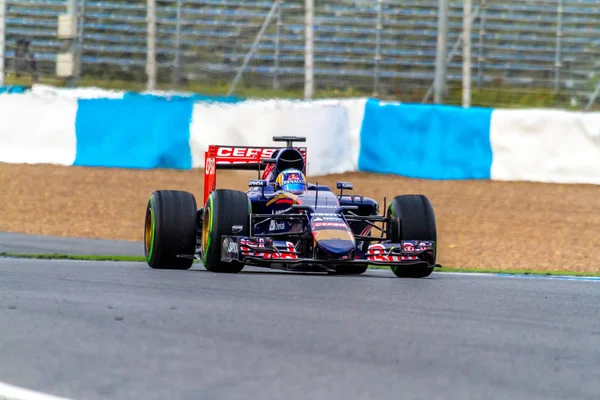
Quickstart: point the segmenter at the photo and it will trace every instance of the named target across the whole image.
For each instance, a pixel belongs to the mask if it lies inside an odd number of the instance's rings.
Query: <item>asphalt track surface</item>
[[[213,274],[200,269],[185,271],[156,271],[140,263],[128,263],[0,259],[1,283],[0,306],[0,381],[72,399],[551,399],[597,399],[600,392],[600,282],[513,278],[434,273],[429,279],[397,279],[388,271],[371,271],[358,277],[339,277],[316,274],[290,274],[251,269],[236,275]]]
[[[0,232],[0,254],[4,253],[15,254],[57,254],[80,255],[96,255],[143,256],[143,243],[126,241],[93,239],[56,237],[3,232]]]

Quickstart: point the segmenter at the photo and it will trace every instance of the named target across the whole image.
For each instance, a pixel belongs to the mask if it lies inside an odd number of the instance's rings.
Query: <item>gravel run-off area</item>
[[[349,173],[319,177],[308,177],[310,182],[335,186],[336,181],[354,182],[354,193],[374,198],[382,204],[385,195],[389,199],[398,194],[425,194],[431,199],[437,217],[439,249],[439,262],[443,265],[456,268],[479,268],[545,270],[600,273],[600,185],[568,185],[526,182],[468,181],[441,181],[410,179],[397,176],[365,173]],[[115,239],[142,241],[145,206],[152,191],[160,189],[186,190],[195,194],[200,208],[203,194],[203,170],[145,170],[9,164],[0,164],[0,231],[72,237]],[[218,173],[218,187],[247,190],[247,180],[256,177],[255,173],[223,171]]]

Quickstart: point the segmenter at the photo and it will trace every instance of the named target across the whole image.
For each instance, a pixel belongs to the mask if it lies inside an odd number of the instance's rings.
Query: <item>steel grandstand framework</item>
[[[301,92],[305,87],[307,65],[314,69],[314,90],[343,95],[372,95],[409,101],[432,101],[439,37],[439,0],[315,0],[312,33],[307,30],[306,0],[107,0],[76,0],[79,29],[76,51],[81,54],[81,74],[101,80],[126,80],[157,83],[160,87],[175,88],[191,83],[218,85],[222,93],[234,94],[238,87]],[[472,92],[473,104],[501,106],[528,96],[554,95],[566,97],[576,107],[584,108],[600,81],[600,11],[596,0],[472,0],[470,34],[472,65],[467,69],[473,75]],[[6,72],[10,77],[23,67],[23,41],[30,43],[29,51],[35,58],[36,72],[41,76],[54,76],[56,72],[56,54],[65,50],[65,43],[57,38],[57,17],[67,11],[67,0],[0,0],[5,6],[6,41],[4,56]],[[448,2],[447,40],[442,49],[446,58],[447,102],[457,101],[452,94],[460,90],[463,77],[463,1]],[[311,63],[307,64],[307,40],[311,37]],[[0,50],[3,41],[0,27]]]

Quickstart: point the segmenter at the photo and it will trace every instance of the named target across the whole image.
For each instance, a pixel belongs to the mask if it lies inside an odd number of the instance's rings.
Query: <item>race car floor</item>
[[[383,197],[391,198],[397,194],[420,193],[427,195],[432,201],[438,222],[439,260],[443,266],[504,269],[559,270],[600,273],[600,193],[600,185],[565,185],[521,182],[465,181],[440,181],[409,179],[397,176],[362,173],[350,173],[323,177],[309,177],[309,181],[334,186],[337,180],[354,182],[355,194],[376,198],[383,206]],[[4,164],[0,163],[0,231],[60,236],[138,241],[142,239],[145,207],[150,194],[156,189],[179,189],[193,192],[201,206],[203,189],[203,171],[143,170]],[[247,190],[247,180],[255,177],[256,173],[219,171],[217,187]]]

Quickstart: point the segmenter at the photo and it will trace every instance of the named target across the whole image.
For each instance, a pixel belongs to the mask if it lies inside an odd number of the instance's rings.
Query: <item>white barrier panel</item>
[[[358,170],[358,161],[360,149],[360,139],[362,126],[367,98],[350,98],[346,99],[322,99],[310,101],[299,101],[279,99],[263,100],[250,100],[243,103],[235,104],[238,106],[241,104],[248,105],[250,104],[257,107],[261,107],[265,110],[274,110],[294,108],[294,109],[319,107],[326,106],[340,106],[346,109],[348,121],[348,129],[350,145],[350,150],[352,155],[353,165],[352,171]],[[203,166],[203,158],[200,165]]]
[[[560,183],[577,183],[600,184],[600,113],[586,113],[535,109],[537,110],[494,110],[492,114],[490,138],[493,154],[491,173],[491,180],[532,181]]]
[[[367,98],[358,98],[356,99],[346,99],[316,100],[314,104],[325,105],[338,105],[344,107],[346,110],[348,118],[348,125],[350,145],[353,161],[354,171],[358,171],[358,161],[360,149],[360,139],[362,126]]]
[[[76,132],[75,125],[77,109],[77,100],[55,95],[42,96],[31,93],[11,94],[0,95],[0,162],[17,163],[45,163],[65,165],[72,165],[75,159],[76,151]]]
[[[44,96],[59,96],[74,99],[92,99],[101,98],[120,99],[124,97],[125,91],[111,90],[93,87],[73,88],[62,88],[38,84],[34,84],[31,89],[31,93]]]
[[[197,103],[194,108],[191,128],[190,141],[193,167],[204,167],[204,153],[210,144],[250,146],[273,146],[272,137],[277,135],[296,136],[306,136],[308,151],[308,172],[310,176],[356,171],[356,162],[358,150],[352,147],[348,114],[346,107],[339,105],[333,105],[287,101],[250,101],[236,104],[209,104]]]

